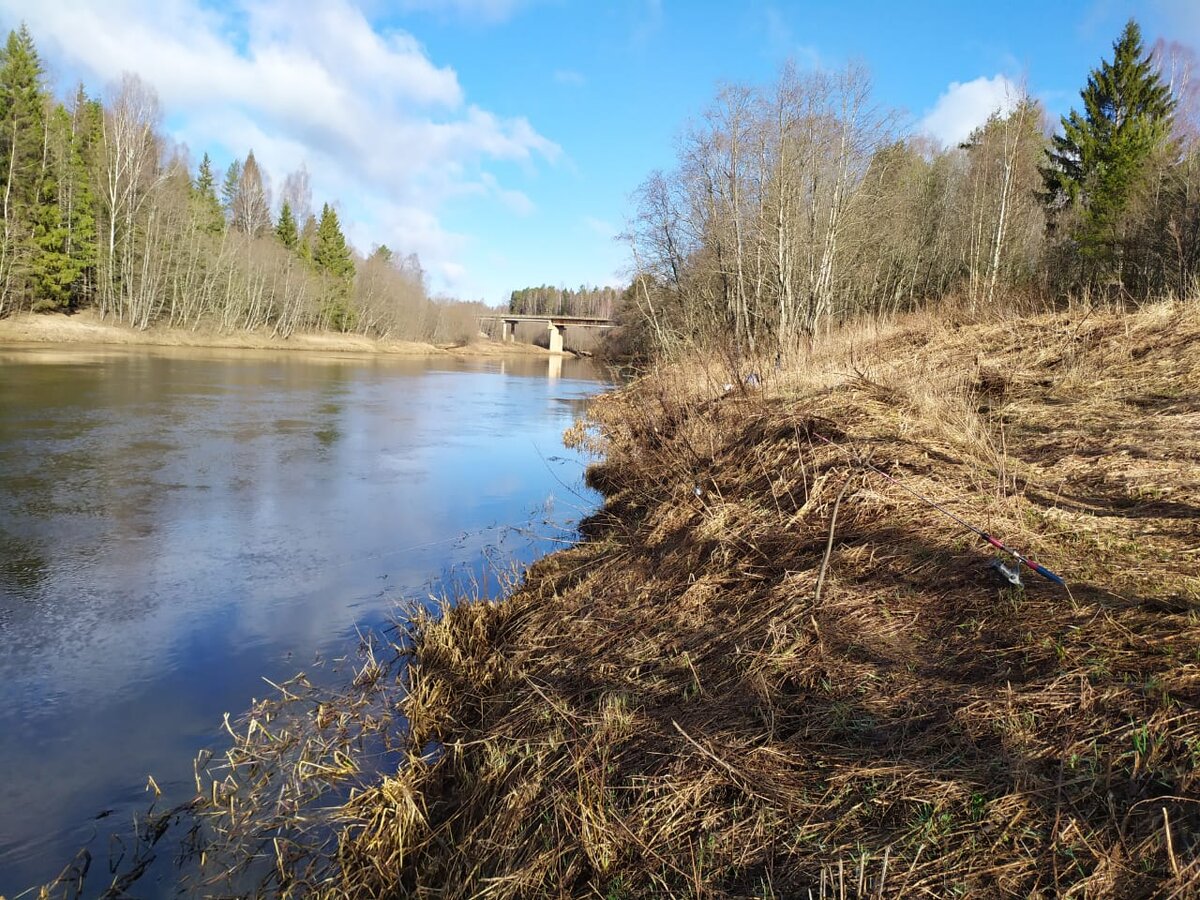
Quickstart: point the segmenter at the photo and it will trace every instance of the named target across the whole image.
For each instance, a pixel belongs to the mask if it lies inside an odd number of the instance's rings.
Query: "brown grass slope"
[[[1056,314],[1003,322],[960,324],[928,317],[841,335],[752,394],[723,390],[699,365],[673,367],[597,402],[594,413],[607,454],[590,476],[608,497],[585,542],[534,565],[521,589],[504,602],[464,604],[417,624],[403,710],[413,730],[408,763],[345,807],[336,874],[319,889],[333,896],[818,897],[966,896],[1181,897],[1200,895],[1200,308],[1166,303],[1132,314]],[[857,463],[864,458],[1062,573],[1071,592],[1029,574],[1024,591],[1003,587],[988,569],[988,548],[943,516]]]

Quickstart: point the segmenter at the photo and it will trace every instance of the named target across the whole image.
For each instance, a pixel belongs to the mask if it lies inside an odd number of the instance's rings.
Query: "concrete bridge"
[[[599,317],[579,316],[531,315],[501,313],[492,315],[479,316],[480,323],[498,321],[502,323],[502,342],[515,342],[515,332],[517,325],[526,322],[544,323],[550,333],[549,348],[551,352],[562,353],[564,349],[563,336],[567,326],[579,326],[606,329],[615,327],[611,319]]]

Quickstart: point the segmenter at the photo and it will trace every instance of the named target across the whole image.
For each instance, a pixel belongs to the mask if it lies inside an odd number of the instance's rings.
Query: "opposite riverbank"
[[[106,322],[89,309],[72,315],[23,313],[0,319],[0,345],[18,343],[99,345],[297,351],[307,352],[379,354],[413,356],[431,356],[447,354],[474,356],[528,355],[551,356],[548,350],[529,344],[505,343],[484,339],[466,344],[438,346],[421,342],[376,339],[360,335],[329,332],[292,334],[285,338],[263,333],[241,331],[228,333],[157,327],[141,330]]]

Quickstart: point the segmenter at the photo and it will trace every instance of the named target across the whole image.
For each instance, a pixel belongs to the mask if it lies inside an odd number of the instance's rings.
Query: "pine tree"
[[[295,250],[299,243],[299,231],[289,202],[285,200],[282,204],[278,221],[275,230],[275,235],[278,241],[289,250]]]
[[[209,155],[205,153],[201,161],[193,187],[193,195],[197,210],[198,223],[201,230],[214,235],[219,234],[224,230],[225,220],[221,205],[216,193],[215,177]]]
[[[1169,142],[1176,101],[1143,47],[1139,25],[1131,19],[1113,47],[1113,62],[1104,61],[1090,74],[1087,85],[1081,92],[1084,108],[1082,115],[1074,109],[1061,119],[1063,134],[1054,136],[1048,164],[1042,171],[1046,200],[1054,210],[1077,207],[1080,215],[1074,235],[1082,256],[1098,271],[1116,271],[1119,277],[1119,247],[1123,214],[1155,154]]]

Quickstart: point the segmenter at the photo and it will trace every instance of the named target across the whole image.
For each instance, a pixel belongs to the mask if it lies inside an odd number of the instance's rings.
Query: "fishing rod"
[[[1021,587],[1020,568],[1022,564],[1042,577],[1063,587],[1067,587],[1065,581],[1058,575],[1034,560],[1014,550],[987,532],[973,525],[943,506],[916,491],[877,467],[864,458],[851,456],[856,462],[869,469],[946,516],[978,536],[990,545],[1013,558],[1018,565],[1011,568],[998,559],[993,560],[992,567],[1013,586]],[[848,454],[849,452],[814,430],[808,431],[827,444]]]

